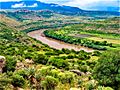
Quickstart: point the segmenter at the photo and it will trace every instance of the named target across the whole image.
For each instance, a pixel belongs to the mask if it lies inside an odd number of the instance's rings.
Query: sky
[[[113,9],[118,9],[119,6],[120,8],[119,3],[120,5],[119,0],[0,0],[1,1],[3,2],[8,1],[39,1],[47,3],[56,3],[57,4],[71,6],[78,7],[85,10],[99,10],[102,9],[100,10],[104,9],[102,10]],[[37,6],[36,2],[33,6]]]

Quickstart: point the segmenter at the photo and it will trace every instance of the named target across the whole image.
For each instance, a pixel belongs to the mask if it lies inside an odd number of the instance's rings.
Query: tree
[[[98,61],[98,62],[94,69],[94,73],[92,74],[94,74],[94,78],[98,80],[99,84],[106,86],[110,86],[116,89],[116,90],[120,90],[120,50],[115,50],[117,51],[107,51],[103,53]]]

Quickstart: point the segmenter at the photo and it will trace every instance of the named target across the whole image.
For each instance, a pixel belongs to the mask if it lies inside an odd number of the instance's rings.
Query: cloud
[[[96,7],[107,7],[105,8],[110,7],[119,7],[118,2],[119,4],[119,0],[69,0],[67,3],[63,3],[63,5],[66,5],[78,7],[84,9],[94,9],[92,8],[93,6],[95,10],[96,9],[98,8]]]
[[[39,4],[35,3],[32,5],[28,5],[24,4],[24,2],[21,3],[12,5],[11,7],[13,8],[17,8],[30,7],[38,7],[38,5]]]
[[[71,6],[78,7],[85,10],[102,10],[100,11],[106,10],[106,11],[111,9],[111,11],[118,11],[120,8],[119,4],[119,0],[36,0],[39,1],[49,3],[56,3],[57,4]]]
[[[0,0],[0,2],[11,1],[24,1],[22,2],[27,1],[39,1],[47,3],[53,3],[61,5],[65,5],[70,6],[78,7],[85,10],[104,10],[111,9],[112,11],[112,8],[115,9],[119,10],[120,8],[119,4],[119,0]],[[23,3],[23,4],[20,5],[23,7],[30,7],[32,6],[28,6]],[[20,6],[18,5],[14,6],[12,7],[15,7]],[[38,5],[36,4],[34,5],[33,6],[33,7]]]

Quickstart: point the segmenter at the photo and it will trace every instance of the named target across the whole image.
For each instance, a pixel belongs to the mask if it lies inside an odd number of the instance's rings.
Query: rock
[[[0,73],[2,73],[3,69],[4,66],[5,68],[5,57],[4,56],[0,56]]]
[[[86,72],[87,76],[88,75],[92,74],[90,72]]]
[[[16,65],[16,69],[18,70],[24,68],[26,66],[21,62],[17,62]]]
[[[85,75],[84,73],[78,70],[71,70],[69,71],[75,73],[80,76]]]
[[[33,60],[27,59],[24,61],[29,64],[33,64],[34,63]]]

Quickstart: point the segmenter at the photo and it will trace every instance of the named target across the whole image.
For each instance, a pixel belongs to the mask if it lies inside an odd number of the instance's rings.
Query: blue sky
[[[119,6],[120,8],[119,4],[119,0],[0,0],[1,1],[5,1],[3,2],[8,1],[39,1],[47,3],[54,3],[62,5],[66,5],[71,6],[78,7],[82,9],[89,10],[101,10],[114,9],[118,9]]]

